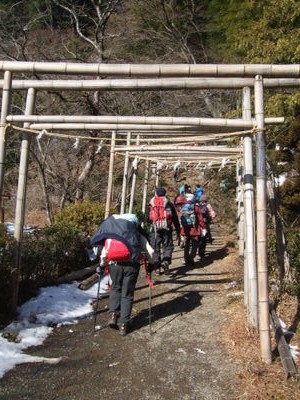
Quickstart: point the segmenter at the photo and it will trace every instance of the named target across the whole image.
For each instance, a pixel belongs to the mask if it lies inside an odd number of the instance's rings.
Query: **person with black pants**
[[[134,298],[134,293],[140,269],[140,262],[143,254],[151,263],[154,251],[150,244],[146,233],[140,225],[138,220],[135,214],[114,214],[102,222],[97,231],[91,240],[91,249],[99,245],[100,265],[109,265],[109,271],[112,282],[109,299],[109,316],[108,326],[119,330],[120,335],[124,336],[129,332],[131,314]],[[127,253],[122,262],[122,259],[114,260],[113,252],[111,243],[113,239],[118,252],[123,245],[127,249]]]
[[[149,265],[150,269],[155,271],[156,274],[160,274],[162,269],[165,274],[169,275],[169,266],[172,261],[172,256],[174,248],[173,237],[173,226],[175,228],[178,240],[180,237],[180,224],[174,204],[166,197],[166,190],[162,187],[156,187],[155,196],[150,200],[148,209],[146,211],[146,221],[151,224],[150,243],[153,249],[154,249],[153,264]]]

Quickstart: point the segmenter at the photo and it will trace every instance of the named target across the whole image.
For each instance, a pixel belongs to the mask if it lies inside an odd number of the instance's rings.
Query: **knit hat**
[[[202,194],[200,198],[200,201],[208,201],[208,196],[204,194]]]
[[[188,202],[193,203],[195,200],[194,195],[191,193],[187,193],[186,192],[185,197],[187,201]]]
[[[187,184],[185,184],[184,189],[185,193],[191,193],[191,186]]]
[[[136,224],[137,226],[139,223],[139,222],[138,218],[136,214],[126,213],[122,213],[124,214],[113,214],[113,217],[116,219],[124,219]]]
[[[160,196],[165,196],[166,194],[166,190],[162,187],[158,187],[157,186],[156,191],[157,196],[162,197]]]

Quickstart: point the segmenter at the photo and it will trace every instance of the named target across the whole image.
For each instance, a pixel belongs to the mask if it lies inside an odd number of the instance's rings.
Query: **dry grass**
[[[240,296],[233,301],[228,301],[226,306],[223,311],[224,315],[224,319],[223,330],[220,335],[221,341],[228,353],[229,357],[236,361],[240,366],[240,370],[238,376],[241,381],[241,385],[245,390],[240,400],[248,400],[252,399],[263,400],[269,399],[280,400],[293,400],[300,399],[300,379],[287,379],[279,356],[276,351],[276,344],[272,333],[272,349],[274,357],[272,364],[268,365],[261,361],[260,350],[260,342],[258,333],[248,325],[247,314],[244,304],[244,297]],[[285,295],[277,309],[277,315],[286,323],[287,327],[291,326],[297,311],[297,299]],[[234,279],[239,282],[242,269],[240,260],[236,256],[234,272],[230,269]],[[294,335],[291,341],[291,345],[297,345],[300,349],[300,335],[298,326],[298,330]],[[298,357],[298,366],[300,361]]]
[[[47,225],[47,221],[46,212],[44,211],[31,211],[26,214],[26,218],[25,225],[42,228],[46,226]]]

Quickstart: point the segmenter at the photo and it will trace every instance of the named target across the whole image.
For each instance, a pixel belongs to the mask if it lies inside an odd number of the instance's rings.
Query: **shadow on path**
[[[189,291],[180,296],[168,301],[151,307],[151,318],[152,322],[174,315],[165,325],[174,320],[178,316],[191,311],[195,308],[201,305],[201,301],[202,297],[198,291]],[[132,326],[131,331],[139,329],[149,324],[149,311],[150,313],[149,307],[146,309],[142,309],[132,320]]]

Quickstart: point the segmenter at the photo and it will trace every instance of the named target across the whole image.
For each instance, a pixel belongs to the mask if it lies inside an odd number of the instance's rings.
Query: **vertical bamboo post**
[[[105,219],[109,216],[111,203],[112,194],[113,178],[114,162],[115,152],[116,132],[117,131],[112,131],[111,143],[110,154],[109,167],[108,180],[107,195],[106,200],[105,215]]]
[[[143,214],[145,214],[146,211],[147,197],[148,182],[149,176],[149,160],[146,160],[145,165],[144,183],[143,192],[142,209]]]
[[[256,213],[257,219],[257,257],[258,279],[259,316],[259,327],[262,361],[267,363],[271,363],[271,352],[270,329],[268,282],[267,247],[267,215],[266,210],[267,206],[266,185],[266,160],[265,147],[264,114],[263,81],[262,76],[256,76],[254,88],[255,92],[255,115],[257,127],[256,140],[256,203],[257,209]]]
[[[236,169],[237,191],[236,189],[237,205],[237,211],[238,233],[239,255],[242,256],[244,255],[244,217],[243,196],[242,177],[243,171],[243,167],[240,160],[237,161]]]
[[[12,278],[13,280],[13,285],[11,299],[11,305],[10,307],[12,315],[16,312],[18,302],[19,288],[19,282],[21,270],[21,249],[25,216],[26,188],[28,171],[28,163],[30,144],[30,139],[27,133],[23,132],[22,137],[19,174],[15,214],[15,224],[14,237],[16,241],[15,258],[15,265]],[[34,111],[36,94],[35,89],[31,88],[28,89],[26,102],[25,115],[32,115]],[[28,128],[30,123],[24,123],[24,128]]]
[[[12,74],[10,71],[5,71],[4,76],[3,86],[2,99],[1,111],[0,124],[0,197],[2,200],[4,185],[5,162],[6,148],[6,140],[5,136],[6,132],[6,118],[9,112],[11,99]]]
[[[247,281],[244,282],[248,289],[244,291],[247,296],[246,303],[248,307],[248,315],[249,321],[258,331],[258,313],[257,282],[256,252],[255,249],[255,226],[254,203],[254,189],[253,166],[252,135],[247,134],[243,138],[244,168],[244,196],[245,218],[245,266]],[[251,119],[251,91],[249,87],[245,87],[243,90],[243,117],[247,120]]]
[[[156,162],[156,177],[155,184],[155,188],[159,186],[159,182],[160,172],[159,167],[158,169],[159,162]]]
[[[138,161],[139,161],[138,157],[136,156],[133,163],[133,172],[131,190],[130,200],[129,209],[129,213],[132,213],[134,200],[136,184],[137,174]],[[136,140],[136,145],[139,145],[140,141],[140,136],[138,133]]]
[[[129,156],[129,151],[126,151],[125,153],[124,166],[123,181],[122,186],[122,190],[121,205],[120,212],[121,214],[125,213],[126,203],[127,186],[128,176]],[[128,132],[127,134],[127,138],[126,145],[129,146],[130,146],[131,136],[131,132]]]

